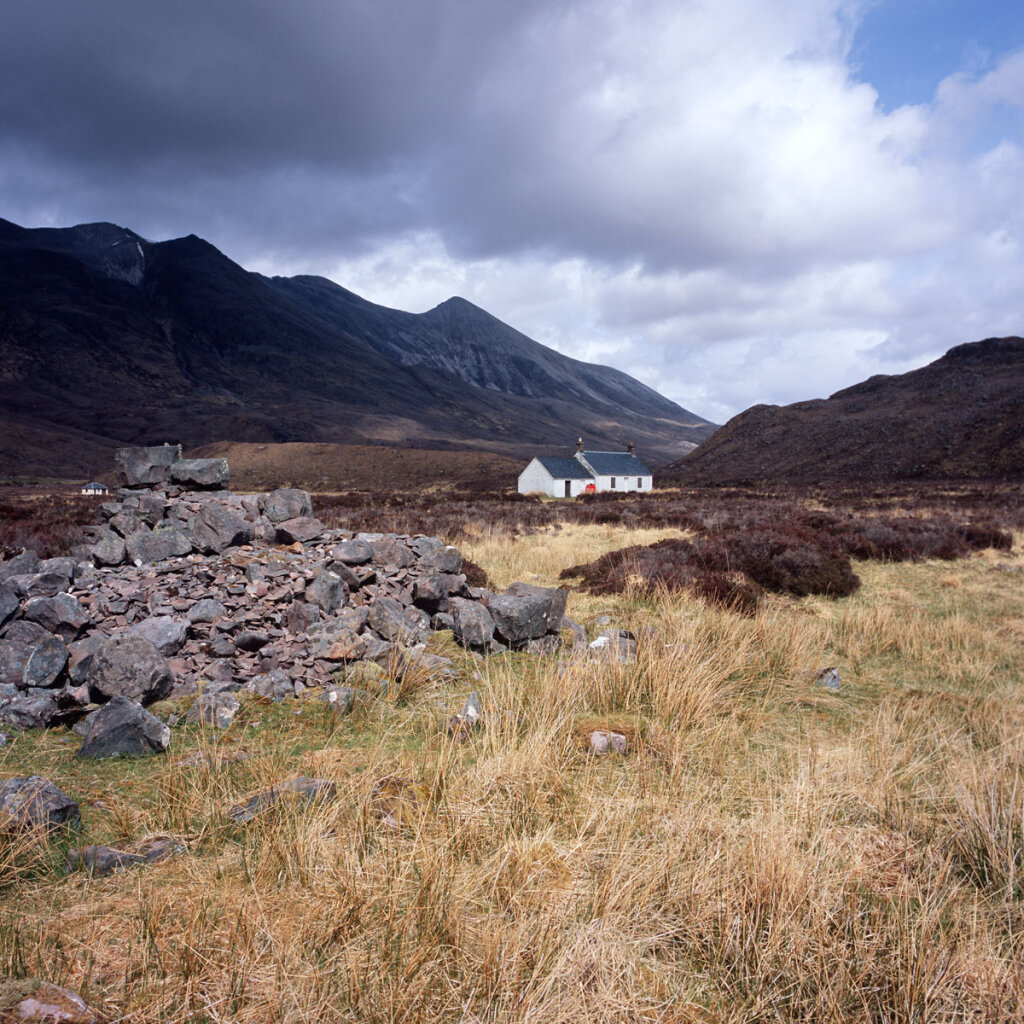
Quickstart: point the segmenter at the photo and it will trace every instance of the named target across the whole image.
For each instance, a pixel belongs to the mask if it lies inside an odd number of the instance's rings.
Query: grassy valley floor
[[[481,660],[435,633],[429,648],[453,658],[462,678],[439,689],[424,681],[338,720],[319,699],[266,705],[251,697],[225,733],[175,726],[168,756],[82,763],[74,758],[79,740],[65,729],[19,734],[0,753],[0,775],[43,774],[82,804],[83,831],[63,846],[170,835],[184,840],[185,855],[102,879],[62,872],[62,846],[20,837],[0,847],[0,975],[38,975],[73,988],[113,1019],[137,1022],[655,1022],[883,1022],[1014,1021],[1024,1014],[1024,534],[1017,531],[1013,551],[984,551],[958,561],[854,562],[861,590],[840,600],[767,596],[752,616],[707,606],[684,593],[571,594],[567,611],[595,636],[604,623],[631,629],[640,641],[636,663],[507,654]],[[590,522],[515,530],[470,524],[458,543],[499,589],[515,579],[555,587],[561,570],[621,547],[680,535],[679,529]],[[288,805],[241,827],[224,812],[252,792],[298,774],[330,779],[338,798],[306,807]],[[461,745],[448,737],[441,723],[474,688],[480,692],[486,726]],[[586,753],[594,729],[619,730],[631,741],[624,757]],[[838,693],[815,685],[819,670],[839,668]],[[184,716],[189,700],[150,709]],[[211,756],[190,767],[181,758],[197,749]]]

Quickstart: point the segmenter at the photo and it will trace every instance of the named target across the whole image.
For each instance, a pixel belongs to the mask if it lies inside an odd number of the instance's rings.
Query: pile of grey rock
[[[101,521],[71,557],[41,560],[29,550],[0,563],[0,722],[23,728],[73,723],[120,697],[106,715],[113,719],[167,697],[195,693],[201,682],[205,695],[247,689],[276,700],[331,683],[339,670],[361,663],[394,664],[403,660],[442,670],[442,661],[421,652],[431,630],[451,630],[459,643],[483,655],[501,650],[551,651],[558,648],[563,625],[575,630],[577,643],[583,631],[565,618],[567,591],[516,583],[501,595],[467,584],[460,551],[433,537],[328,530],[314,515],[309,493],[289,488],[258,495],[237,495],[226,489],[229,469],[225,460],[182,460],[176,447],[120,449],[115,460],[120,490],[98,508]],[[155,738],[162,734],[152,722],[145,727]]]

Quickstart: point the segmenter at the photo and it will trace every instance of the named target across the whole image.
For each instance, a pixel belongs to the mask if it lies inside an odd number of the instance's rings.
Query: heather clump
[[[847,556],[832,538],[803,527],[773,525],[766,528],[728,532],[721,530],[695,541],[667,539],[645,547],[634,546],[604,555],[593,563],[568,567],[561,578],[581,577],[582,584],[595,593],[617,593],[636,587],[651,593],[660,589],[692,591],[708,598],[712,603],[749,609],[755,606],[761,590],[800,596],[815,594],[837,597],[851,595],[860,585]]]

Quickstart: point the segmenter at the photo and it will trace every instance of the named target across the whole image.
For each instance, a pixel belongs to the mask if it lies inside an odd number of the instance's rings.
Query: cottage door
[[[566,480],[564,484],[564,497],[571,497],[571,481]]]

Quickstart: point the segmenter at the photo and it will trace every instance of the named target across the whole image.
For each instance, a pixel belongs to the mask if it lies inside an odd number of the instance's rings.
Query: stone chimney
[[[578,453],[582,453],[584,449],[584,442],[581,436],[577,441],[576,446],[576,450]]]
[[[634,454],[635,445],[632,441],[628,443],[627,450],[629,454]]]

